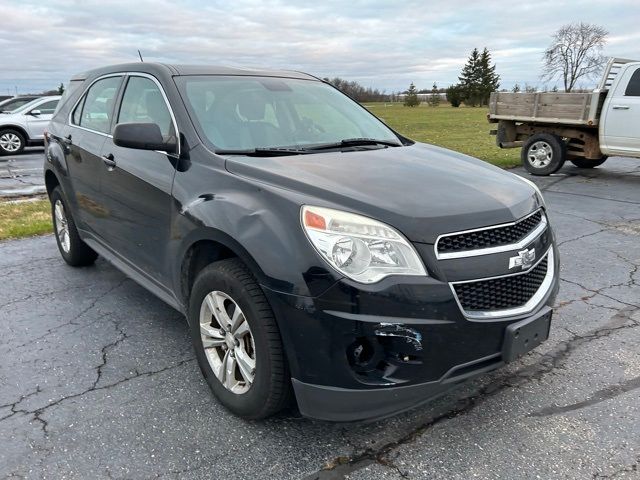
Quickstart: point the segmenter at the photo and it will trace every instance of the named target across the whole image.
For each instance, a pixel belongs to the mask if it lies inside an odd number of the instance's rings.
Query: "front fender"
[[[181,239],[174,258],[179,259],[174,268],[175,285],[179,285],[183,259],[191,246],[202,240],[212,240],[226,246],[245,262],[264,287],[277,291],[301,296],[316,296],[325,291],[339,279],[340,275],[329,269],[319,257],[308,241],[299,223],[300,204],[282,192],[262,186],[255,186],[228,175],[227,180],[231,183],[236,183],[235,188],[228,188],[217,193],[202,194],[184,205],[177,205],[175,229]]]

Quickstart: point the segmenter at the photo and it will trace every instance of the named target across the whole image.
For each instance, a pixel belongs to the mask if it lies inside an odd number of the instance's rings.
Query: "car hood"
[[[538,207],[539,201],[533,188],[513,174],[474,158],[435,146],[417,143],[410,146],[378,149],[271,157],[230,156],[226,158],[226,169],[234,174],[298,192],[309,198],[304,203],[347,210],[375,218],[397,228],[413,242],[434,243],[439,234],[514,221]]]

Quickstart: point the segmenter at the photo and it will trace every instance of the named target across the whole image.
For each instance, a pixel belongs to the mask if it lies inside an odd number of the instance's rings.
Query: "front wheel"
[[[189,324],[199,365],[213,393],[224,406],[236,415],[250,419],[266,418],[285,407],[289,397],[290,379],[279,331],[270,307],[260,287],[247,267],[239,259],[233,258],[216,262],[204,268],[196,279],[190,296],[189,309]]]
[[[528,172],[534,175],[549,175],[559,170],[563,165],[566,159],[566,144],[561,138],[555,135],[545,133],[541,133],[530,136],[522,147],[521,158],[523,165]]]
[[[577,167],[580,168],[594,168],[603,164],[607,160],[608,156],[604,156],[599,159],[593,159],[595,160],[581,158],[569,160]]]
[[[24,149],[25,145],[25,139],[23,135],[19,132],[15,130],[8,129],[0,131],[0,154],[9,155],[21,153]]]
[[[85,266],[94,263],[97,257],[97,253],[86,244],[79,236],[72,214],[59,186],[56,186],[53,190],[50,196],[50,200],[52,208],[52,217],[55,236],[60,253],[66,263],[72,266]]]

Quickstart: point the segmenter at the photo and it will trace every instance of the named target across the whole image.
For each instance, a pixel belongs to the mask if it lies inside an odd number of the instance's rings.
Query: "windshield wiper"
[[[305,149],[279,148],[262,148],[248,149],[228,150],[220,149],[215,151],[216,154],[221,155],[238,155],[258,157],[283,156],[290,155],[298,155],[307,153],[311,153]]]
[[[319,150],[332,149],[346,147],[377,145],[381,145],[387,147],[398,147],[403,145],[397,142],[370,138],[352,138],[350,139],[344,139],[339,142],[329,143],[310,147],[306,147],[306,150]]]

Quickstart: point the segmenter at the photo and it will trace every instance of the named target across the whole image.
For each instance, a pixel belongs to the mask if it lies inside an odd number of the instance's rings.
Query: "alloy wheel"
[[[62,248],[65,253],[69,253],[71,245],[70,242],[69,227],[68,222],[63,204],[60,200],[56,200],[54,207],[55,224],[56,234]]]
[[[548,166],[551,162],[553,158],[553,153],[551,145],[544,141],[537,141],[530,146],[528,153],[528,157],[529,161],[533,167],[538,168],[544,168]]]
[[[219,291],[211,291],[203,300],[200,311],[200,334],[203,347],[209,364],[220,383],[228,390],[236,394],[246,393],[254,382],[256,365],[255,344],[250,327],[244,314],[237,303],[226,293]]]
[[[21,146],[21,139],[14,133],[9,132],[1,135],[0,138],[0,147],[7,152],[15,152],[19,150]]]

